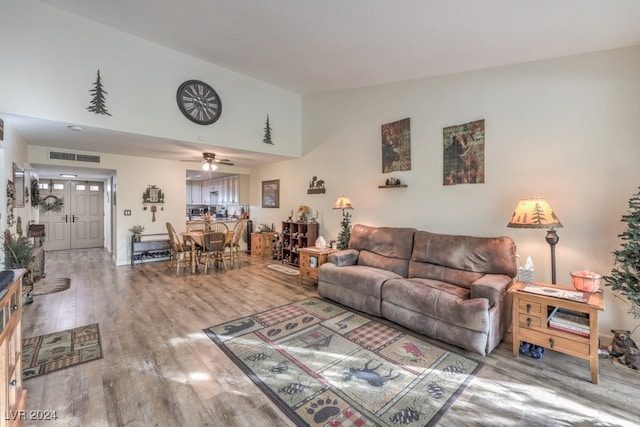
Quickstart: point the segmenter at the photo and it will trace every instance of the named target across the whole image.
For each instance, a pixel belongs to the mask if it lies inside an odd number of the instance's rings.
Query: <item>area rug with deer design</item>
[[[445,350],[412,334],[325,300],[312,298],[208,328],[203,331],[234,361],[297,425],[384,426],[423,426],[435,423],[463,390],[482,365],[477,362]]]

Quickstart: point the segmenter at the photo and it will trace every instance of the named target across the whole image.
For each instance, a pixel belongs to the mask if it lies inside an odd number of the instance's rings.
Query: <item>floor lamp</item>
[[[541,198],[530,198],[528,199],[521,199],[518,203],[512,215],[507,227],[518,228],[547,228],[548,230],[545,239],[550,246],[551,252],[552,283],[556,285],[556,273],[555,246],[560,239],[556,233],[555,228],[560,228],[562,225],[559,219],[547,201]]]

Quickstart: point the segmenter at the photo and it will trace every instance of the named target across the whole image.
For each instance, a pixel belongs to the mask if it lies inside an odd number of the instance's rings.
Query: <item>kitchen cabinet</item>
[[[192,204],[191,189],[191,181],[187,181],[186,184],[186,193],[185,191],[186,199],[186,203],[187,205]]]
[[[250,199],[249,182],[250,178],[248,175],[234,175],[203,181],[191,181],[187,182],[186,198],[187,204],[200,204],[209,205],[213,204],[230,205],[250,205]],[[210,192],[217,192],[218,197],[216,202],[211,200]]]
[[[191,204],[202,204],[202,183],[198,181],[192,181],[191,184]]]

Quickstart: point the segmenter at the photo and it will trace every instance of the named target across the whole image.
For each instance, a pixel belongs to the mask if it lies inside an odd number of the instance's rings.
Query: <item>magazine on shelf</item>
[[[543,295],[565,299],[575,301],[582,302],[586,302],[587,300],[585,297],[583,292],[573,291],[561,289],[542,286],[536,285],[527,285],[522,288],[523,291],[536,294]]]

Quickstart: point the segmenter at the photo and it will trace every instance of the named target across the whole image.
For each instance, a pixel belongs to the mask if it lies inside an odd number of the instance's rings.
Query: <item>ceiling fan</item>
[[[216,154],[208,152],[203,152],[202,154],[203,158],[200,162],[202,163],[202,169],[205,171],[214,171],[218,168],[218,164],[224,165],[228,165],[232,166],[234,164],[228,159],[216,159]],[[192,160],[187,160],[190,161]]]

